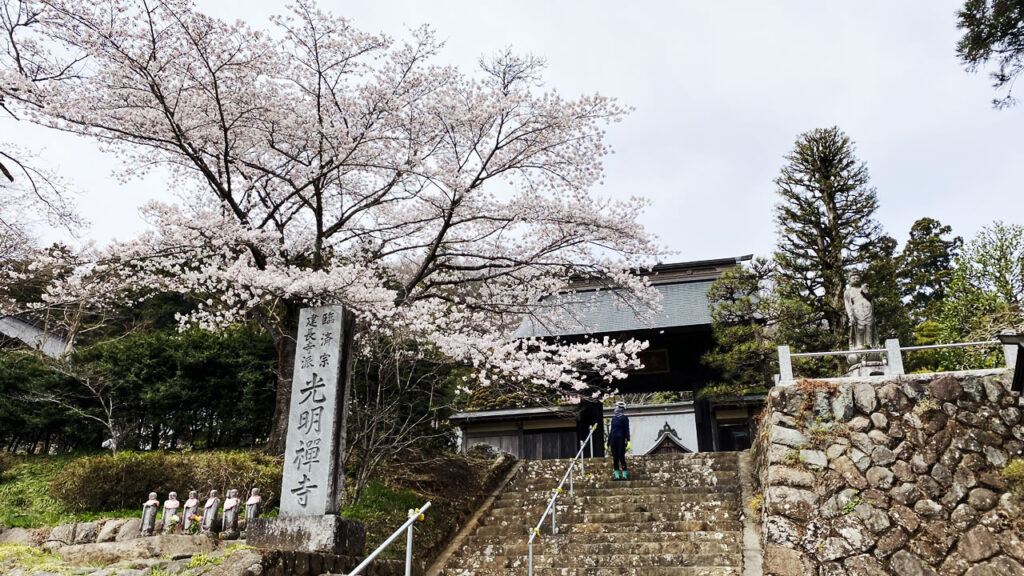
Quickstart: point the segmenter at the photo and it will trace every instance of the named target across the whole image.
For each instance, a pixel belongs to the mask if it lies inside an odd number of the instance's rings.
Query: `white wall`
[[[694,452],[698,452],[698,446],[695,416],[692,403],[688,402],[666,404],[640,405],[627,407],[626,414],[629,418],[632,446],[631,455],[642,455],[652,448],[657,440],[660,431],[666,422],[673,428],[685,447]],[[611,408],[605,408],[605,416],[606,438],[612,414]]]

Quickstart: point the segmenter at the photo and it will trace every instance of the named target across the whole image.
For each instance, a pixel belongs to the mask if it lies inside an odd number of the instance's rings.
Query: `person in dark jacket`
[[[613,479],[618,480],[627,478],[627,467],[625,459],[625,454],[630,443],[630,431],[629,420],[625,413],[625,406],[622,402],[618,402],[615,407],[609,434],[609,444],[613,459]]]

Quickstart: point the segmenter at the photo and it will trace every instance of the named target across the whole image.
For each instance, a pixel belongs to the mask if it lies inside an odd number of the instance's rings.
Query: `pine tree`
[[[902,296],[910,311],[916,324],[937,318],[946,289],[951,278],[954,262],[963,244],[963,239],[957,236],[950,239],[944,238],[952,233],[951,227],[931,218],[926,217],[917,220],[911,227],[909,238],[899,258],[899,279],[902,286]]]
[[[869,186],[870,177],[866,165],[856,157],[854,142],[837,127],[813,130],[799,136],[791,153],[785,156],[786,164],[775,181],[781,201],[775,208],[775,221],[779,238],[774,258],[778,268],[778,288],[783,307],[799,311],[799,315],[783,314],[779,334],[789,333],[801,341],[799,346],[824,350],[846,345],[848,326],[842,298],[848,268],[866,268],[871,259],[870,249],[880,238],[880,226],[873,216],[879,204],[875,189]]]
[[[708,298],[712,305],[711,316],[716,348],[703,356],[702,362],[718,374],[717,381],[700,391],[701,398],[716,399],[738,397],[749,393],[762,392],[772,383],[772,375],[777,372],[777,345],[772,334],[778,318],[778,303],[773,290],[774,266],[764,258],[757,258],[746,267],[740,266],[727,271],[713,283],[708,292]]]

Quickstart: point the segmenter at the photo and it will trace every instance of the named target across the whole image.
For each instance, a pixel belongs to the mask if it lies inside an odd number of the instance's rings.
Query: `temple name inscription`
[[[344,448],[338,445],[335,431],[340,423],[344,382],[338,383],[341,372],[344,310],[338,306],[301,309],[291,396],[280,514],[284,516],[315,516],[337,513],[340,505],[337,495],[341,487],[336,485],[340,463],[339,455]]]

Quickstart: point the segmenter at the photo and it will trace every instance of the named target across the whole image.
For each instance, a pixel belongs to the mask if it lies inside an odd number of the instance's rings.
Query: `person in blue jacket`
[[[625,454],[630,443],[630,431],[629,420],[625,413],[625,404],[619,401],[614,408],[614,415],[611,421],[609,436],[609,444],[613,459],[614,480],[627,479],[627,467],[625,458]]]

